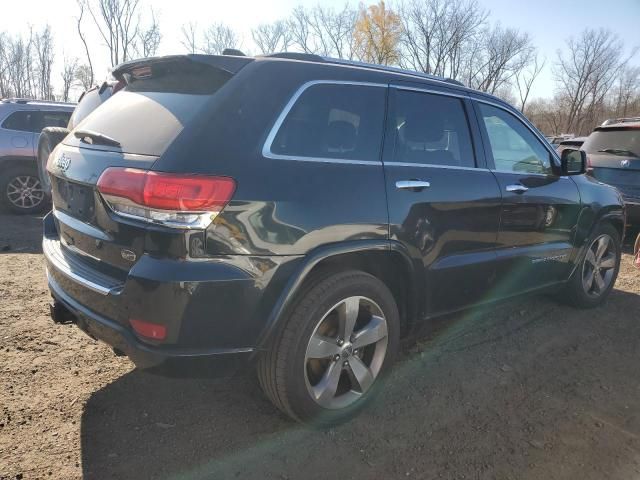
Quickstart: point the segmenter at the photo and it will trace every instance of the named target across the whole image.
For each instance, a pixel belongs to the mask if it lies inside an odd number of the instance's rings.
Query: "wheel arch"
[[[264,349],[284,317],[297,298],[312,281],[329,274],[352,269],[360,270],[379,278],[391,290],[399,309],[403,330],[401,334],[409,332],[420,309],[417,292],[419,276],[409,254],[401,244],[391,241],[359,240],[338,243],[319,247],[308,254],[290,277],[271,310],[264,327],[256,343],[256,353]]]

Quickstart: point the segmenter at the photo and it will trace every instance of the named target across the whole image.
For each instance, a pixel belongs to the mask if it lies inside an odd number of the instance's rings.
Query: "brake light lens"
[[[97,188],[112,209],[117,213],[151,222],[182,228],[206,228],[231,199],[235,191],[236,183],[231,177],[195,175],[186,175],[148,171],[130,168],[110,167],[103,172],[97,183]]]
[[[149,322],[144,321],[135,319],[130,319],[129,321],[133,328],[136,333],[140,336],[148,339],[157,340],[162,340],[166,339],[166,326]]]

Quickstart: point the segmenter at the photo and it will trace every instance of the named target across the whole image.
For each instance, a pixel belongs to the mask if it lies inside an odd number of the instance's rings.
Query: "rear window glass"
[[[280,155],[300,157],[375,161],[379,160],[384,118],[385,89],[371,86],[328,84],[318,84],[310,87],[304,91],[287,115],[278,132],[271,146],[271,152]]]
[[[640,128],[621,128],[619,129],[607,129],[593,132],[583,144],[582,149],[588,153],[609,153],[640,157]]]
[[[122,90],[116,93],[85,118],[75,129],[80,130],[88,130],[103,134],[119,142],[122,152],[160,156],[182,131],[189,121],[199,114],[208,100],[232,75],[227,72],[206,66],[196,64],[192,66],[181,62],[179,65],[164,65],[160,68],[155,66],[140,68],[132,74],[126,74],[130,83]]]
[[[2,128],[10,130],[29,132],[37,132],[37,121],[36,119],[37,111],[18,111],[9,115],[2,123]]]

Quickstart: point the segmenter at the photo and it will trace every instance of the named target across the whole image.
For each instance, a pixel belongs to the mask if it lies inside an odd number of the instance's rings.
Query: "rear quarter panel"
[[[376,82],[372,75],[310,63],[303,68],[290,62],[257,60],[243,69],[216,94],[205,115],[193,123],[194,128],[185,130],[152,168],[159,171],[175,171],[229,176],[237,180],[237,189],[232,200],[207,230],[206,248],[209,255],[230,254],[255,255],[302,255],[323,244],[352,240],[388,238],[388,217],[382,164],[373,165],[274,159],[262,156],[262,149],[268,134],[280,113],[300,86],[310,80],[346,80]],[[370,159],[380,163],[380,158]]]

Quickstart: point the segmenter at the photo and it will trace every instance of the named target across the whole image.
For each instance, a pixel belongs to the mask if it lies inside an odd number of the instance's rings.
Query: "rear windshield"
[[[120,142],[122,152],[160,156],[182,131],[187,123],[200,112],[211,95],[218,91],[231,76],[228,72],[194,62],[187,64],[182,62],[176,65],[163,64],[140,67],[125,75],[129,83],[123,90],[115,94],[101,105],[76,127],[76,130],[85,130],[99,133]]]
[[[621,128],[619,129],[606,129],[593,132],[584,143],[582,149],[588,153],[606,153],[640,157],[640,128]]]

